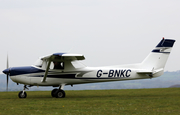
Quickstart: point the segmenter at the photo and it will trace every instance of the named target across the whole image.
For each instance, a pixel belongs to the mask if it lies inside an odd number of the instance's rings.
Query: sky
[[[180,0],[153,0],[149,1],[141,0],[62,0],[6,0],[0,0],[0,72],[6,68],[7,56],[8,55],[10,67],[19,66],[33,65],[38,58],[42,56],[59,52],[67,52],[71,53],[84,54],[86,60],[82,62],[88,66],[101,66],[116,65],[138,63],[142,62],[145,57],[149,54],[160,41],[162,37],[175,39],[176,41],[165,68],[165,71],[175,71],[180,70],[180,55],[179,51],[180,47],[180,4]]]

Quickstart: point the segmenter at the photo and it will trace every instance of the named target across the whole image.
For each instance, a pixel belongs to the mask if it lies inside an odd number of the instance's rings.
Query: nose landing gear
[[[22,91],[20,91],[18,95],[19,98],[26,98],[27,97],[27,93]]]
[[[26,98],[27,96],[27,92],[26,94],[25,89],[28,89],[29,90],[26,86],[25,84],[24,87],[23,91],[20,91],[18,95],[19,98]]]

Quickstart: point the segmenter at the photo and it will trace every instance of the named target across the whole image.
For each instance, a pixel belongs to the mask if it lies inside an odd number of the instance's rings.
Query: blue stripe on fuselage
[[[75,78],[76,74],[60,74],[58,75],[47,75],[47,78]],[[27,76],[30,77],[44,77],[44,75],[29,75],[31,76]]]
[[[45,72],[44,70],[38,69],[34,67],[30,66],[27,66],[23,67],[12,67],[10,71],[10,76],[12,76],[24,74],[36,73]]]

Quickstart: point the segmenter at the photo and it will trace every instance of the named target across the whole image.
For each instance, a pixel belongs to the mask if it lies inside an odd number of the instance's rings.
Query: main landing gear
[[[53,97],[60,98],[64,98],[65,96],[65,91],[61,89],[61,85],[59,88],[60,89],[53,89],[51,92],[51,96]]]

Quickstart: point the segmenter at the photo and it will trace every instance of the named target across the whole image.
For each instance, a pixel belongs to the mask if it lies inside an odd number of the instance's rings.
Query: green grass
[[[18,99],[18,92],[0,92],[0,115],[5,114],[33,115],[42,114],[54,115],[58,114],[65,115],[120,115],[118,114],[127,115],[164,115],[169,114],[173,115],[180,114],[180,88],[164,88],[160,89],[137,89],[115,90],[96,90],[74,91],[66,91],[66,98],[52,98],[49,91],[27,91],[27,99]]]

